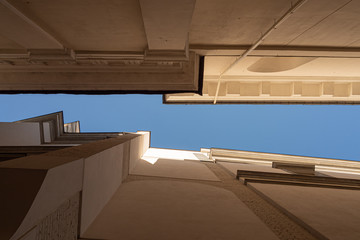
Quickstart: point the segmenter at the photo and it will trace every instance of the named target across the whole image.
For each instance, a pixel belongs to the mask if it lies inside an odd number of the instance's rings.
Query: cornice
[[[115,70],[137,69],[135,71],[158,69],[177,69],[182,68],[182,62],[189,62],[189,57],[186,51],[148,50],[142,53],[138,52],[125,52],[109,51],[105,52],[97,51],[77,51],[70,49],[66,49],[60,50],[56,49],[44,50],[32,49],[27,51],[4,51],[0,52],[0,71],[23,71],[27,69],[32,70],[43,70],[55,68],[65,68],[70,71],[96,67],[103,68],[109,68]]]

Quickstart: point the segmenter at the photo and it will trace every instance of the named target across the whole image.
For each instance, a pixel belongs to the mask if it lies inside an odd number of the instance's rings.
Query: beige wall
[[[144,132],[142,131],[137,133],[141,134],[139,136],[139,137],[132,139],[131,138],[130,145],[130,153],[129,168],[129,172],[131,172],[135,167],[137,163],[144,154],[149,147],[150,143],[150,132]]]
[[[263,172],[282,173],[289,173],[280,169],[272,168],[271,166],[252,164],[237,163],[225,162],[218,162],[218,163],[227,169],[232,173],[236,175],[237,174],[237,170],[256,171]]]
[[[120,185],[122,181],[123,147],[124,143],[112,148],[89,157],[84,160],[84,174],[82,198],[81,223],[81,233],[85,231],[94,219],[99,213]]]
[[[128,134],[113,138],[37,155],[20,158],[0,163],[0,188],[7,197],[4,203],[0,205],[3,218],[0,218],[0,238],[15,240],[25,237],[32,239],[34,232],[29,230],[40,227],[48,230],[57,224],[53,219],[52,214],[57,211],[62,211],[59,207],[70,200],[69,199],[82,192],[81,203],[81,230],[86,229],[110,199],[123,180],[124,156],[128,162],[131,160],[136,162],[148,148],[149,138],[149,133],[142,134]],[[67,218],[60,223],[64,225],[74,229],[73,221],[67,225]],[[37,239],[42,232],[37,231],[35,235]],[[70,220],[75,218],[72,214]],[[130,159],[131,150],[133,154]],[[76,230],[78,222],[76,219]],[[124,152],[125,144],[127,146]]]
[[[9,240],[16,240],[26,232],[39,223],[44,218],[57,209],[59,205],[60,205],[77,193],[81,191],[82,187],[83,169],[83,162],[81,159],[68,163],[49,170],[47,173],[42,185],[24,219],[14,235]]]
[[[84,160],[84,173],[82,202],[81,219],[80,234],[84,233],[89,226],[112,197],[114,193],[121,184],[123,179],[124,167],[133,168],[148,148],[150,133],[148,132],[141,132],[140,134],[126,142],[105,150],[89,157]]]
[[[266,184],[254,183],[247,183],[252,187],[270,199],[282,208],[284,212],[296,217],[298,223],[303,224],[320,237],[327,239],[338,240],[356,240],[360,239],[360,192],[356,190],[333,189],[325,188],[294,186]]]
[[[193,179],[215,181],[220,181],[206,166],[202,164],[198,161],[185,160],[159,159],[153,164],[148,162],[144,160],[140,160],[137,164],[135,168],[131,172],[131,174],[138,175],[153,176],[166,177],[188,179]]]
[[[109,203],[82,237],[94,239],[155,239],[160,240],[177,239],[181,240],[186,239],[225,239],[273,240],[278,239],[233,193],[224,189],[203,184],[173,181],[161,181],[148,180],[125,183],[121,186]]]
[[[339,178],[356,179],[360,180],[360,173],[356,174],[350,174],[342,172],[338,172],[324,171],[316,171],[322,173],[329,176]]]
[[[244,188],[253,193],[248,187],[252,188],[269,201],[319,237],[331,239],[360,239],[360,220],[359,191],[265,184],[248,183],[246,187],[223,169],[235,174],[238,169],[264,172],[287,173],[282,170],[273,168],[268,164],[251,164],[227,162],[208,163],[209,159],[200,157],[190,151],[162,150],[151,156],[151,150],[146,152],[149,147],[150,132],[138,132],[138,134],[127,134],[117,137],[35,156],[26,157],[0,163],[0,185],[4,186],[5,179],[10,179],[17,190],[15,196],[27,198],[30,206],[18,213],[20,221],[11,239],[17,240],[23,237],[30,239],[39,238],[38,230],[34,233],[33,229],[46,228],[53,223],[52,219],[70,199],[81,194],[80,233],[82,238],[103,239],[217,239],[277,239],[272,231],[260,219],[258,209],[251,208],[249,201],[241,198]],[[10,196],[14,191],[14,187],[8,186],[6,196]],[[350,177],[341,173],[328,173],[336,177]],[[20,181],[33,180],[33,185],[26,185]],[[38,188],[34,187],[27,192],[26,186],[32,186],[38,183]],[[33,173],[38,176],[25,177],[25,174]],[[20,200],[15,204],[21,204],[26,200]],[[235,183],[230,189],[228,183]],[[126,179],[128,173],[133,174]],[[0,223],[0,227],[7,226]],[[19,180],[16,176],[22,176]]]
[[[0,133],[1,131],[0,140],[0,146],[28,146],[39,145],[41,144],[40,135],[40,130],[39,123],[16,123],[0,122]]]

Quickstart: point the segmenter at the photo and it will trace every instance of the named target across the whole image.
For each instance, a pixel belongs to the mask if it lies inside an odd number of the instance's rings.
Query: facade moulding
[[[202,79],[199,72],[203,72],[203,65],[201,65],[201,57],[193,52],[189,54],[188,60],[180,59],[176,57],[165,58],[167,51],[160,51],[164,55],[159,56],[155,54],[148,58],[136,54],[132,55],[128,53],[124,55],[99,53],[100,54],[82,52],[78,57],[75,52],[72,56],[67,54],[57,56],[49,53],[44,54],[35,54],[26,54],[22,56],[18,54],[11,59],[7,53],[0,61],[0,92],[5,93],[86,93],[110,94],[135,92],[154,93],[185,92],[192,92],[201,93],[201,87],[200,89]]]
[[[241,162],[254,161],[258,161],[259,163],[266,164],[273,167],[273,163],[278,164],[292,164],[315,165],[315,170],[317,167],[324,168],[329,168],[338,169],[340,168],[349,170],[355,172],[360,172],[360,162],[353,161],[347,160],[334,159],[313,157],[290,155],[258,152],[250,152],[237,150],[217,149],[210,149],[210,156],[217,161]]]
[[[346,58],[360,58],[360,48],[356,47],[333,47],[311,46],[299,46],[269,45],[262,45],[255,48],[248,56],[259,57],[323,57]],[[189,46],[190,50],[206,56],[237,56],[245,51],[252,46],[248,45],[208,45],[194,44]]]
[[[12,68],[3,68],[6,66],[21,66],[25,67],[44,66],[44,70],[53,66],[58,66],[78,68],[89,66],[93,67],[96,66],[117,67],[126,66],[140,66],[164,69],[173,66],[180,68],[182,67],[182,62],[189,62],[189,55],[186,51],[158,50],[147,50],[144,52],[127,52],[105,51],[77,51],[70,49],[65,49],[61,50],[57,49],[31,49],[27,51],[16,51],[18,52],[2,50],[0,53],[0,71],[6,70],[11,71]]]
[[[131,133],[124,133],[120,132],[112,133],[80,133],[80,127],[79,122],[73,122],[73,123],[65,124],[63,118],[63,112],[61,111],[49,114],[17,121],[14,123],[27,123],[31,122],[38,123],[40,127],[40,131],[41,143],[44,147],[56,144],[66,144],[75,145],[103,139],[108,138],[112,138]],[[75,125],[72,129],[68,127],[69,124]]]
[[[341,189],[356,190],[360,190],[360,180],[353,179],[339,178],[320,176],[315,176],[299,174],[268,173],[264,172],[250,171],[242,170],[237,170],[236,178],[241,180],[246,186],[249,182],[269,184],[292,185],[313,187],[332,188]]]

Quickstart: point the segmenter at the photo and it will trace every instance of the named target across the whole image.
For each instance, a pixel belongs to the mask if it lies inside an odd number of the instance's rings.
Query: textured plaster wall
[[[166,177],[178,178],[191,179],[205,180],[216,181],[220,181],[206,166],[202,164],[198,161],[171,160],[172,159],[159,159],[153,164],[141,159],[131,173],[137,175],[153,176]]]
[[[256,171],[263,172],[282,173],[289,173],[280,169],[272,168],[271,166],[259,165],[251,164],[237,163],[223,162],[219,162],[219,164],[227,169],[232,173],[236,175],[238,170]]]
[[[333,189],[325,188],[306,187],[253,183],[248,184],[266,196],[277,204],[286,212],[290,213],[299,223],[303,224],[320,237],[327,239],[338,240],[356,240],[360,239],[360,192],[356,190]]]
[[[255,216],[233,193],[224,189],[203,184],[177,181],[160,181],[149,180],[145,181],[138,181],[122,184],[114,196],[88,230],[83,237],[93,239],[154,239],[163,240],[174,239],[227,239],[272,240],[277,238],[260,219]]]
[[[61,204],[55,211],[51,213],[43,219],[34,227],[23,236],[19,239],[24,240],[41,240],[45,239],[56,240],[77,240],[78,221],[79,221],[78,215],[79,215],[80,194],[78,193]]]
[[[78,221],[79,209],[79,203],[80,205],[79,199],[80,195],[78,194],[73,197],[69,199],[65,202],[55,211],[42,220],[36,227],[36,239],[38,240],[42,239],[61,240],[77,240]]]
[[[360,174],[350,174],[338,172],[321,171],[316,171],[326,175],[333,177],[340,178],[352,179],[356,179],[360,180]]]
[[[0,133],[1,131],[0,140],[0,146],[32,146],[41,144],[40,137],[40,128],[39,123],[16,123],[0,122]]]
[[[82,192],[81,203],[81,228],[86,228],[93,220],[113,195],[123,180],[123,172],[126,176],[129,171],[123,171],[124,166],[128,168],[130,159],[137,161],[149,146],[149,133],[142,134],[129,134],[118,137],[50,152],[44,154],[25,157],[3,162],[0,167],[0,188],[6,197],[1,205],[0,232],[0,238],[13,240],[24,239],[58,239],[51,235],[54,231],[58,233],[59,239],[73,239],[72,235],[64,235],[65,232],[73,233],[73,224],[76,225],[76,234],[78,234],[78,221],[71,220],[69,225],[67,221],[67,211],[74,206],[72,201],[66,203],[71,197]],[[136,144],[132,145],[133,139],[137,139]],[[62,207],[64,202],[69,205]],[[134,153],[131,159],[130,151]],[[123,159],[127,159],[125,165]],[[71,210],[71,215],[75,212]]]
[[[126,142],[100,152],[89,157],[84,160],[84,174],[83,187],[82,204],[81,219],[80,234],[84,233],[86,230],[108,202],[121,184],[123,180],[130,171],[122,169],[134,167],[149,146],[149,132],[145,132]]]
[[[81,225],[81,232],[85,231],[89,225],[112,196],[113,194],[120,185],[122,181],[122,176],[123,148],[123,144],[122,144],[94,155],[85,159],[84,168],[84,176],[82,198]]]
[[[80,158],[80,160],[70,162],[49,170],[47,173],[42,185],[25,217],[15,233],[11,238],[11,240],[16,240],[25,233],[35,226],[62,204],[77,193],[81,191],[82,185],[82,174],[83,162]]]

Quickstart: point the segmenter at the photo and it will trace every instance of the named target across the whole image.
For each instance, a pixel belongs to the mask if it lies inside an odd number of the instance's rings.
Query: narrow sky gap
[[[151,147],[198,150],[202,147],[207,148],[211,147],[266,152],[353,160],[360,161],[360,150],[358,141],[360,134],[359,122],[360,114],[360,106],[356,105],[166,105],[162,104],[162,95],[70,95],[58,94],[54,95],[30,94],[22,94],[18,95],[0,95],[0,121],[5,122],[18,120],[63,110],[66,123],[79,120],[82,132],[113,132],[147,130],[152,132]]]

